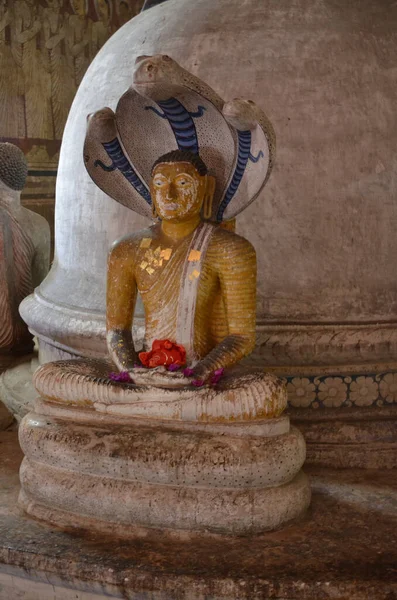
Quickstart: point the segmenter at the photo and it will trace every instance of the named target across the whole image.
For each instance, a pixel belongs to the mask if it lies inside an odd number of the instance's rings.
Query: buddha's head
[[[177,223],[187,221],[196,215],[203,214],[204,218],[210,218],[211,214],[212,202],[215,186],[215,179],[209,175],[206,165],[197,154],[187,151],[176,150],[162,156],[153,165],[150,189],[155,212],[162,220]]]
[[[24,153],[16,145],[6,142],[0,144],[0,190],[5,187],[16,192],[20,193],[25,185],[28,172],[28,165]]]

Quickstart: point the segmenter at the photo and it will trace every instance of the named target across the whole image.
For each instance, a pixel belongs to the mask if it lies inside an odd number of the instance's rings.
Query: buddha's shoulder
[[[216,228],[211,238],[209,249],[212,253],[220,254],[240,252],[244,254],[249,253],[255,254],[254,246],[245,238],[229,230],[227,230],[222,227],[216,227]]]
[[[114,242],[112,246],[110,251],[113,256],[125,254],[126,252],[131,253],[135,253],[136,250],[141,247],[143,240],[150,240],[155,238],[158,231],[158,226],[154,225],[146,229],[135,232],[127,235]]]

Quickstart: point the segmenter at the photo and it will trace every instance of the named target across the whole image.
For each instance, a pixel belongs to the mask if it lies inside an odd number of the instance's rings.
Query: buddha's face
[[[207,186],[207,175],[201,176],[196,169],[191,163],[185,162],[177,162],[173,163],[160,163],[155,167],[151,183],[151,194],[158,216],[163,220],[177,223],[186,221],[194,216],[199,214],[204,200]]]

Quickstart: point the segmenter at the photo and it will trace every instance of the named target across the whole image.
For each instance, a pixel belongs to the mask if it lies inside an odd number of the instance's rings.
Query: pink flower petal
[[[190,377],[194,375],[194,370],[191,368],[188,367],[184,369],[183,374],[186,377]]]
[[[110,373],[109,374],[109,379],[110,379],[117,382],[129,383],[133,383],[133,381],[130,376],[128,372],[123,372],[115,373],[117,372],[112,372]]]
[[[205,384],[204,380],[199,379],[191,381],[191,385],[192,385],[196,387],[201,387]]]
[[[213,385],[216,385],[220,380],[223,376],[224,372],[224,368],[220,368],[220,369],[215,370],[210,382],[212,386]]]

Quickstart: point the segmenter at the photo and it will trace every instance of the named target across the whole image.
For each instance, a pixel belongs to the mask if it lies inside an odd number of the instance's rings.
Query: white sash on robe
[[[177,343],[182,344],[186,350],[187,362],[189,365],[196,360],[194,349],[194,329],[195,315],[198,287],[207,249],[212,235],[216,227],[209,223],[201,223],[194,232],[192,239],[190,243],[183,267],[178,304],[176,331],[176,337]]]

